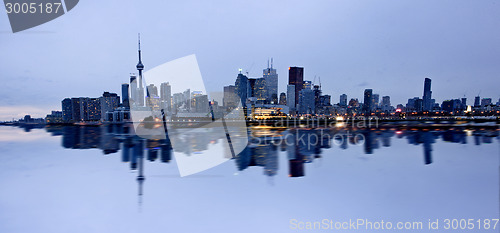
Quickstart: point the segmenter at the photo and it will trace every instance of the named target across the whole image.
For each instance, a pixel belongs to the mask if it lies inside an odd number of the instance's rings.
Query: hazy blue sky
[[[363,89],[370,88],[381,95],[390,95],[393,104],[405,103],[409,97],[422,96],[424,77],[432,78],[433,95],[439,103],[445,99],[467,96],[470,102],[480,91],[482,97],[492,97],[495,103],[500,96],[499,86],[500,62],[500,2],[491,0],[477,1],[277,1],[89,1],[83,0],[69,13],[48,23],[16,34],[12,34],[5,9],[0,12],[0,50],[3,56],[0,63],[2,88],[0,94],[0,120],[7,120],[27,113],[42,116],[52,109],[60,109],[60,102],[64,97],[99,96],[104,91],[120,92],[120,84],[128,81],[130,72],[134,72],[137,61],[137,33],[141,32],[143,40],[143,61],[147,70],[165,62],[191,54],[196,54],[208,91],[221,91],[223,85],[233,84],[239,67],[247,70],[252,77],[260,76],[268,58],[272,56],[279,75],[279,89],[284,92],[288,79],[288,66],[305,66],[305,78],[311,80],[317,75],[321,77],[324,93],[332,95],[332,102],[337,103],[339,94],[345,93],[351,98],[362,98]]]

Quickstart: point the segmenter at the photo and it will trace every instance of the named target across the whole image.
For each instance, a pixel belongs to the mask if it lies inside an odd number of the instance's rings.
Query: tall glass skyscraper
[[[431,85],[431,79],[429,78],[425,78],[424,84],[423,101],[423,109],[424,111],[428,111],[432,110],[431,101],[432,96]]]
[[[302,67],[289,67],[289,85],[294,85],[295,87],[295,108],[297,104],[298,102],[299,104],[299,93],[303,88],[303,78],[304,68]]]
[[[273,98],[273,95],[277,97],[278,91],[278,75],[276,71],[277,70],[273,68],[273,61],[271,57],[271,64],[269,68],[269,63],[267,68],[263,70],[263,77],[265,81],[266,89],[267,93],[266,94],[269,101]]]

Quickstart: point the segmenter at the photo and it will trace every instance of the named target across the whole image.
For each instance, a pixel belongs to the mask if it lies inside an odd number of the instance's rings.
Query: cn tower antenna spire
[[[141,56],[140,39],[140,32],[138,35],[138,56],[139,60],[137,65],[136,67],[139,72],[139,75],[142,76],[142,70],[144,69],[144,65],[142,63]]]
[[[141,55],[140,40],[140,33],[138,33],[138,50],[139,58],[139,62],[141,62]]]

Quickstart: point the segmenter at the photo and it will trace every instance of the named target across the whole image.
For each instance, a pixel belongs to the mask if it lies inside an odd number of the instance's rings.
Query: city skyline
[[[71,14],[39,27],[15,34],[2,33],[0,47],[8,57],[0,65],[3,71],[1,79],[5,87],[0,104],[0,116],[4,121],[25,113],[41,116],[58,106],[58,101],[64,96],[97,96],[104,91],[119,92],[116,82],[128,76],[130,64],[136,62],[137,55],[128,48],[136,44],[135,35],[140,30],[146,37],[144,60],[150,67],[196,52],[208,91],[214,90],[232,81],[234,73],[240,68],[249,72],[250,77],[260,74],[269,57],[274,57],[274,67],[283,78],[289,66],[306,67],[304,78],[310,80],[316,75],[322,77],[323,93],[335,98],[344,92],[350,97],[362,98],[362,89],[372,88],[382,95],[390,95],[393,103],[405,103],[408,96],[421,96],[422,90],[412,88],[421,85],[421,78],[433,78],[434,98],[441,101],[446,98],[461,98],[465,94],[470,101],[478,94],[496,99],[500,97],[496,90],[498,69],[494,62],[499,60],[498,29],[498,5],[491,1],[472,3],[468,1],[436,2],[385,2],[360,4],[352,2],[299,2],[287,4],[273,3],[254,2],[250,4],[167,3],[159,2],[156,10],[132,3],[107,4],[82,3]],[[80,16],[96,9],[109,11],[98,18],[85,19]],[[10,31],[7,15],[0,25],[3,31]],[[286,81],[280,78],[278,93],[286,92]],[[179,10],[189,6],[191,11],[179,16]],[[290,36],[296,28],[304,29]],[[144,25],[159,25],[159,27],[141,27]],[[132,14],[118,14],[118,12],[135,12]],[[263,17],[249,17],[257,13]],[[101,87],[95,88],[97,82]]]

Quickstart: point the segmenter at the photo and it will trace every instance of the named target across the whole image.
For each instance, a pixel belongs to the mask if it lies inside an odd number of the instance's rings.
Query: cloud
[[[44,117],[49,113],[51,113],[46,109],[51,109],[49,108],[42,107],[36,106],[0,106],[0,120],[3,121],[8,121],[13,119],[13,118],[17,120],[18,119],[23,117],[26,115],[30,115],[35,118]]]
[[[356,86],[362,87],[369,86],[369,83],[365,81],[360,83]]]

